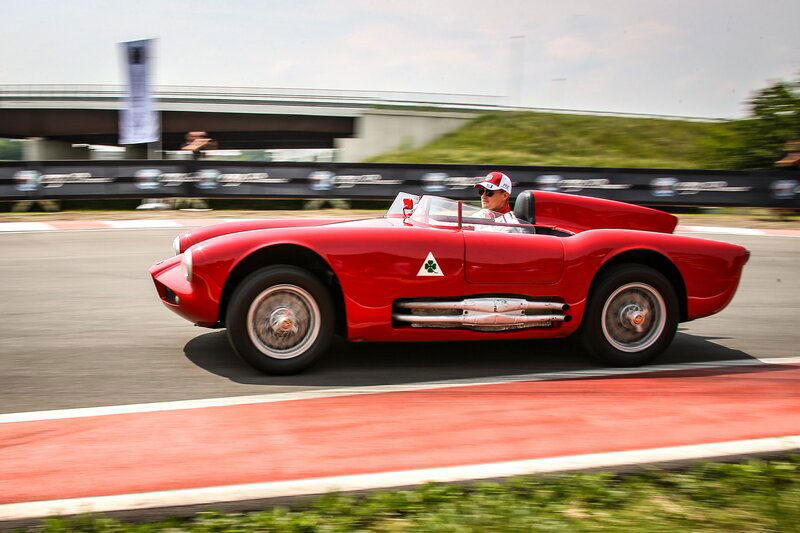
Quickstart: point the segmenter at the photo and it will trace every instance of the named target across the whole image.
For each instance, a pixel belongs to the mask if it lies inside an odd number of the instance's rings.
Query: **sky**
[[[800,0],[620,0],[582,1],[496,0],[492,1],[452,0],[247,0],[183,1],[0,0],[0,84],[121,84],[123,79],[118,42],[156,37],[154,82],[158,84],[245,87],[294,87],[324,89],[386,90],[503,95],[514,105],[620,112],[731,118],[745,115],[748,97],[774,80],[800,78]]]

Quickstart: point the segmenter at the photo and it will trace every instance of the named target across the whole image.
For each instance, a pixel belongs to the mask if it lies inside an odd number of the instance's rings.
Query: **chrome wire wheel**
[[[616,349],[623,352],[631,353],[644,351],[658,341],[665,328],[667,320],[667,308],[663,297],[653,286],[640,282],[633,282],[621,286],[612,292],[606,300],[601,313],[602,332],[606,340]]]
[[[316,301],[308,291],[295,285],[287,284],[278,284],[265,289],[255,297],[249,307],[246,320],[248,336],[255,347],[263,354],[276,359],[290,359],[302,355],[315,341],[319,335],[321,324],[321,313]]]

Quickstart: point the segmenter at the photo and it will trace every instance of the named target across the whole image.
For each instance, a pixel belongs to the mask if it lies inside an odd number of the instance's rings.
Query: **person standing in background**
[[[207,132],[201,131],[193,131],[186,134],[186,143],[181,148],[181,150],[190,151],[193,159],[198,160],[205,157],[204,151],[217,149],[218,145],[216,141],[209,137]]]
[[[218,145],[216,141],[209,137],[208,133],[204,131],[194,131],[186,133],[186,142],[181,148],[181,150],[188,151],[192,153],[192,159],[196,160],[200,160],[206,157],[205,151],[217,149]],[[204,198],[187,198],[185,199],[176,199],[176,207],[185,202],[193,209],[208,209],[208,205]]]

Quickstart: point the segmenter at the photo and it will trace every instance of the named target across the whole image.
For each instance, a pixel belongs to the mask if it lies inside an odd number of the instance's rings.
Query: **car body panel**
[[[646,207],[605,199],[544,191],[535,191],[535,213],[536,223],[568,229],[573,232],[580,232],[592,229],[626,229],[665,233],[672,233],[677,225],[678,219],[674,215]]]
[[[298,247],[315,253],[331,269],[343,293],[347,338],[352,341],[437,341],[550,338],[567,336],[578,330],[592,285],[601,269],[631,252],[657,254],[678,270],[686,291],[686,321],[710,315],[724,308],[734,295],[748,252],[741,246],[660,232],[623,229],[585,229],[569,236],[473,232],[455,227],[440,228],[414,224],[402,218],[379,218],[345,222],[295,225],[238,231],[205,239],[194,238],[192,283],[186,281],[180,255],[150,268],[160,295],[166,306],[196,324],[208,326],[220,323],[225,285],[238,265],[252,255],[278,246]],[[457,299],[490,295],[539,299],[568,303],[570,320],[541,327],[492,332],[458,329],[435,329],[404,327],[392,321],[393,308],[398,299]],[[442,275],[425,275],[422,266],[431,254],[434,258]],[[166,286],[180,297],[180,306],[172,305],[164,299]],[[665,231],[664,217],[654,217]],[[558,225],[566,226],[568,221],[559,218]],[[571,227],[585,226],[585,221]]]
[[[239,220],[209,225],[194,229],[181,235],[179,254],[194,244],[219,236],[246,231],[264,229],[294,227],[317,226],[349,221],[348,219],[338,218],[323,219],[307,218],[299,219],[263,219]]]
[[[465,249],[466,277],[467,282],[473,284],[494,284],[500,281],[504,283],[545,285],[557,283],[563,275],[563,267],[564,251],[563,238],[547,235],[535,235],[508,233],[497,233],[474,231],[464,231]]]

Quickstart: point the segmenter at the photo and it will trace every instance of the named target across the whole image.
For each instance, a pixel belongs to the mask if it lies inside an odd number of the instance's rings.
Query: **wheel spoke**
[[[248,334],[258,350],[270,357],[280,359],[289,359],[303,354],[313,343],[319,334],[321,317],[318,305],[312,295],[302,288],[294,285],[283,284],[271,287],[265,290],[254,299],[248,312],[247,321]]]
[[[602,329],[605,337],[614,348],[626,352],[640,352],[652,346],[663,332],[666,322],[666,306],[663,299],[657,290],[648,284],[636,282],[627,284],[615,290],[607,299],[604,306],[602,316]]]

